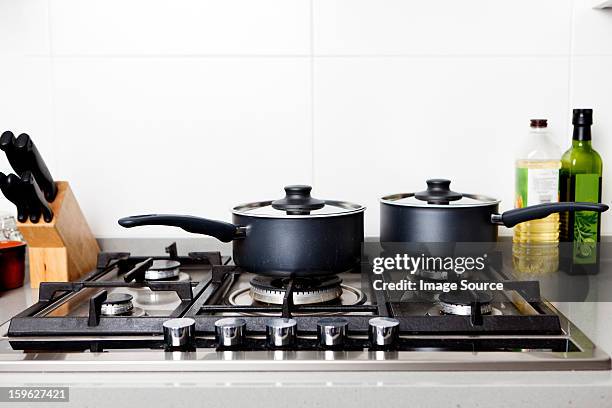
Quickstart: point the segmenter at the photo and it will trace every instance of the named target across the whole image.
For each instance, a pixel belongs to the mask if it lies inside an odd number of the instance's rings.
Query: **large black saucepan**
[[[225,242],[233,241],[233,257],[235,264],[257,274],[285,277],[295,277],[318,276],[341,273],[358,267],[364,234],[363,217],[365,207],[347,202],[316,199],[310,196],[311,186],[285,186],[286,196],[281,200],[257,202],[237,206],[232,209],[233,223],[212,220],[190,216],[172,215],[140,215],[120,219],[119,224],[127,228],[146,225],[162,225],[178,227],[186,231],[211,236]]]
[[[581,202],[565,202],[541,204],[510,210],[500,214],[498,208],[500,200],[476,194],[462,194],[450,190],[450,181],[443,179],[427,180],[427,191],[389,195],[381,198],[380,217],[380,242],[411,242],[434,243],[473,242],[496,242],[498,235],[498,225],[513,227],[520,223],[545,217],[553,213],[584,210],[600,212],[606,211],[609,207],[604,204]]]

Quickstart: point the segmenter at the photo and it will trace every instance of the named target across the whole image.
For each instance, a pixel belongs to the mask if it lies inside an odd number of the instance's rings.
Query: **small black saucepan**
[[[336,274],[354,269],[359,265],[361,254],[361,244],[364,238],[363,215],[366,207],[343,201],[319,200],[310,196],[311,187],[298,185],[285,187],[286,196],[280,200],[249,203],[232,208],[233,223],[212,220],[190,216],[172,215],[140,215],[120,219],[118,224],[127,228],[146,225],[162,225],[178,227],[189,232],[212,236],[223,242],[233,242],[233,257],[235,264],[251,272],[264,275],[284,277],[303,277]]]
[[[496,242],[498,235],[498,224],[511,228],[520,223],[546,217],[553,213],[583,210],[601,212],[608,210],[608,205],[585,202],[566,202],[539,204],[518,209],[513,209],[500,214],[498,208],[500,200],[476,194],[462,194],[450,190],[450,181],[443,179],[432,179],[427,181],[427,190],[415,193],[405,193],[389,195],[381,198],[380,217],[380,242],[420,242],[424,243],[481,242]]]

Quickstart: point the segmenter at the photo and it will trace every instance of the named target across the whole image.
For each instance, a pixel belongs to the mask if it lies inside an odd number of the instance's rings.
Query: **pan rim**
[[[248,217],[266,218],[275,219],[306,219],[319,218],[338,217],[352,215],[362,213],[366,210],[366,207],[361,205],[345,201],[325,200],[325,203],[328,204],[340,207],[345,207],[346,210],[333,213],[315,214],[304,214],[300,215],[294,214],[288,214],[280,212],[277,214],[262,214],[252,213],[250,210],[271,205],[272,200],[268,201],[263,201],[246,203],[235,206],[231,209],[232,214]]]
[[[429,204],[424,201],[422,203],[403,203],[397,202],[397,200],[414,196],[415,193],[398,193],[394,194],[386,195],[378,199],[380,203],[401,207],[426,208],[441,208],[445,209],[462,208],[473,208],[491,206],[500,204],[502,200],[480,194],[462,193],[463,196],[481,201],[477,203],[461,204],[460,203],[454,204]]]

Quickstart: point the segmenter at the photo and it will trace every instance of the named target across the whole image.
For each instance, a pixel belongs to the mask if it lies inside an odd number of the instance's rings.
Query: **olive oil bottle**
[[[599,154],[593,149],[591,139],[591,126],[593,122],[592,109],[574,109],[572,122],[574,126],[573,132],[572,145],[562,156],[562,162],[560,188],[562,201],[578,201],[600,203],[602,195],[602,160]],[[567,272],[592,274],[597,273],[599,262],[599,254],[597,243],[600,239],[601,221],[601,213],[586,211],[573,212],[563,213],[561,217],[561,241],[572,243],[565,251],[563,266],[567,268]]]
[[[560,150],[550,138],[547,126],[547,119],[531,119],[530,130],[525,144],[516,161],[515,192],[515,207],[520,208],[531,205],[555,202],[559,202],[559,171],[561,167]],[[558,271],[559,261],[558,253],[559,231],[559,216],[555,213],[545,218],[522,223],[514,227],[513,244],[513,263],[515,271],[525,274],[544,274]]]

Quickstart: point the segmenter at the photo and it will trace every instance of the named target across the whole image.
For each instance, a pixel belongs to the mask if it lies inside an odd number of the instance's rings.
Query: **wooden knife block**
[[[39,286],[40,282],[55,281],[72,281],[95,269],[98,255],[100,248],[89,227],[68,182],[57,181],[58,192],[54,202],[49,204],[54,214],[54,218],[49,224],[41,220],[35,224],[30,222],[18,223],[18,227],[28,245],[30,280],[31,287],[35,288]]]

